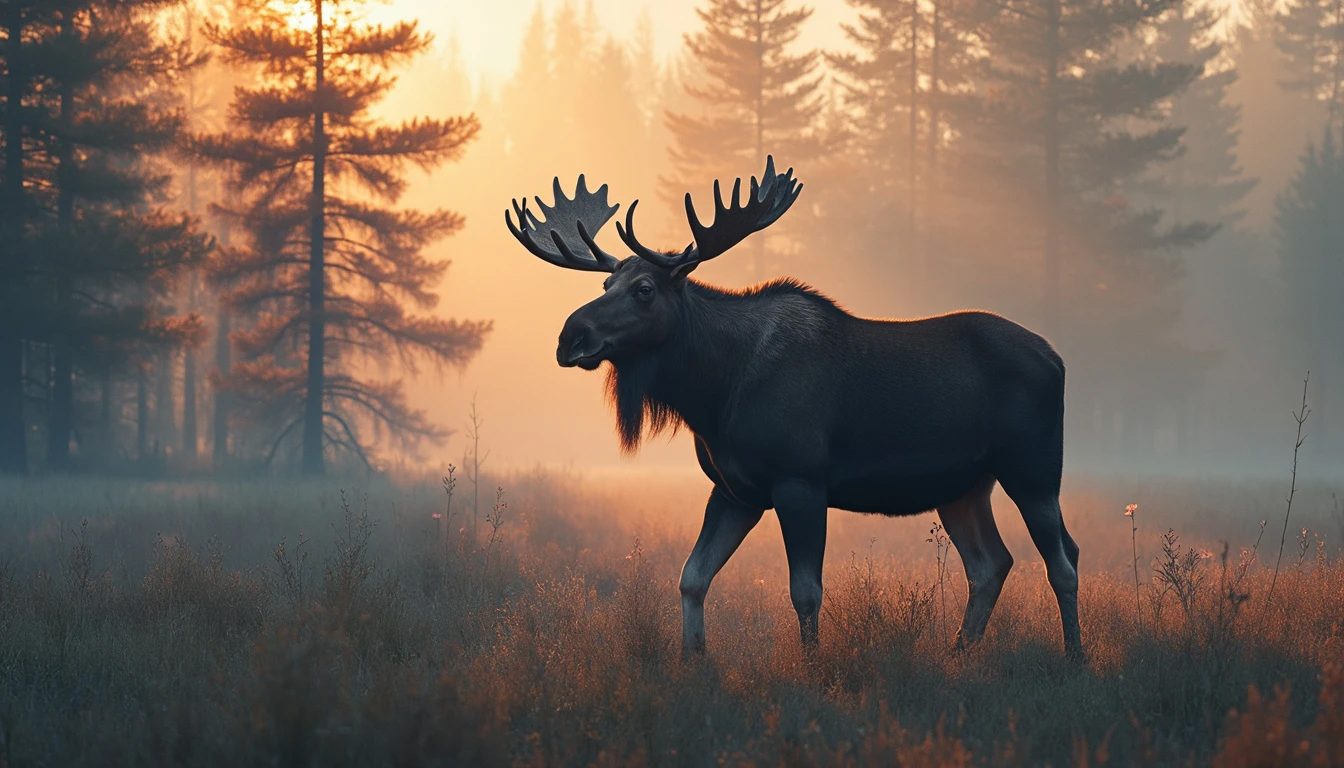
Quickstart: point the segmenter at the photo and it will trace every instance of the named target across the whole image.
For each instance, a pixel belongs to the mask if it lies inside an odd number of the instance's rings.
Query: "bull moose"
[[[828,508],[900,517],[935,509],[964,563],[970,594],[956,643],[960,648],[981,638],[1013,561],[997,529],[990,504],[996,481],[1017,505],[1045,565],[1061,614],[1065,652],[1073,659],[1084,658],[1077,609],[1077,546],[1065,528],[1059,502],[1062,474],[1064,365],[1047,340],[1002,317],[978,310],[907,321],[859,318],[804,284],[785,278],[742,290],[724,290],[690,278],[694,269],[780,219],[803,189],[790,170],[777,174],[771,157],[760,182],[753,177],[744,201],[739,177],[726,206],[716,180],[713,224],[702,224],[687,192],[685,205],[693,242],[679,253],[649,249],[635,237],[633,201],[616,232],[633,254],[620,260],[599,247],[594,238],[620,206],[608,205],[606,184],[590,193],[582,174],[570,199],[555,178],[553,206],[535,198],[544,220],[515,199],[505,219],[513,236],[532,254],[557,267],[606,273],[603,294],[570,314],[558,338],[558,364],[591,371],[608,362],[607,380],[622,448],[633,453],[644,436],[685,425],[693,435],[698,464],[713,483],[700,534],[682,571],[683,655],[704,651],[703,603],[712,580],[769,507],[776,511],[786,548],[791,592],[805,649],[817,644]]]

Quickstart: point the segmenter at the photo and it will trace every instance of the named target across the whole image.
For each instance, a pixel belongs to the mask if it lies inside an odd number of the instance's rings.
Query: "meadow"
[[[1276,574],[1288,479],[1262,482],[1067,480],[1063,509],[1082,551],[1080,606],[1089,662],[1075,667],[1062,656],[1057,611],[1041,565],[1011,502],[996,492],[996,517],[1017,563],[982,643],[964,653],[951,650],[966,591],[959,560],[927,514],[899,521],[832,512],[819,651],[801,651],[777,523],[769,513],[714,583],[707,604],[709,654],[684,663],[680,655],[678,571],[695,538],[707,485],[691,475],[604,476],[537,472],[483,479],[477,507],[465,482],[332,479],[318,483],[184,483],[41,478],[0,483],[0,766],[214,765],[890,765],[911,766],[1344,765],[1344,520],[1332,487],[1305,482],[1298,490]]]

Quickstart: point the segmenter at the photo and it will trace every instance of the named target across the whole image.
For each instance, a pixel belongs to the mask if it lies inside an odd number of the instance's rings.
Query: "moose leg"
[[[1033,498],[1015,499],[1033,541],[1045,563],[1049,582],[1056,596],[1060,611],[1066,656],[1076,661],[1085,661],[1079,622],[1077,598],[1078,585],[1077,560],[1078,548],[1065,529],[1057,496],[1046,498]]]
[[[804,649],[810,651],[818,644],[818,616],[822,598],[822,569],[825,549],[827,512],[826,491],[824,487],[795,481],[777,483],[773,490],[773,500],[782,531],[790,573],[790,588],[791,598],[799,619],[801,638]]]
[[[993,515],[990,500],[994,483],[990,481],[968,493],[953,503],[937,508],[944,528],[955,545],[962,560],[968,584],[968,599],[962,624],[956,638],[956,648],[963,648],[978,641],[984,632],[1008,574],[1014,562],[998,531]]]
[[[701,531],[694,547],[683,568],[680,581],[683,615],[683,658],[705,650],[704,601],[712,580],[763,515],[763,510],[747,508],[716,486],[710,495]]]

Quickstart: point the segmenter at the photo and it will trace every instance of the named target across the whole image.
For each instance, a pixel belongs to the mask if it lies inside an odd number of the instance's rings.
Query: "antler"
[[[620,260],[602,250],[594,241],[594,237],[619,208],[619,204],[608,207],[607,198],[608,187],[604,184],[594,193],[587,190],[584,176],[580,174],[573,199],[564,196],[558,177],[553,180],[554,205],[548,206],[538,197],[533,197],[546,220],[540,220],[528,209],[526,199],[511,201],[519,222],[517,226],[506,209],[506,222],[512,235],[533,254],[554,265],[577,270],[611,272],[619,266]],[[537,235],[551,243],[544,245],[536,239]],[[555,250],[546,246],[553,243]]]
[[[689,272],[694,266],[719,256],[753,233],[764,229],[780,218],[796,200],[803,185],[793,178],[793,168],[782,174],[776,174],[772,156],[768,156],[761,184],[752,176],[749,196],[745,204],[740,203],[741,178],[735,180],[730,206],[724,206],[719,181],[714,182],[715,214],[712,225],[706,227],[696,214],[690,193],[685,195],[685,206],[694,242],[680,253],[666,254],[645,247],[636,238],[633,226],[633,216],[638,200],[632,202],[628,210],[624,227],[617,221],[617,231],[624,243],[638,256],[662,267]]]

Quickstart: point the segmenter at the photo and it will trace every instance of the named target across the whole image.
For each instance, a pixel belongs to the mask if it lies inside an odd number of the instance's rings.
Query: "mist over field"
[[[1344,15],[1337,0],[500,0],[488,4],[406,0],[0,0],[0,765],[975,765],[1344,765],[1344,218]],[[807,536],[790,534],[789,481],[751,500],[751,454],[730,439],[696,454],[694,419],[659,398],[571,313],[602,295],[640,297],[639,277],[739,312],[700,338],[766,329],[747,351],[725,341],[717,359],[775,370],[758,389],[776,454],[807,454],[833,389],[867,410],[842,426],[874,443],[830,469]],[[930,327],[850,323],[854,316],[905,320],[987,309],[1031,331],[966,314],[902,350],[822,357],[808,331]],[[1003,424],[1028,435],[988,477],[920,471]],[[909,499],[867,498],[877,484],[935,497],[936,480],[962,495],[913,515]],[[631,297],[617,325],[646,342],[663,328]],[[709,218],[736,178],[766,190]],[[715,381],[721,370],[683,365],[668,381]],[[911,465],[883,469],[880,442]],[[871,425],[900,422],[910,433],[872,435]],[[1071,589],[1082,642],[1070,644]],[[991,596],[982,639],[972,619]]]

